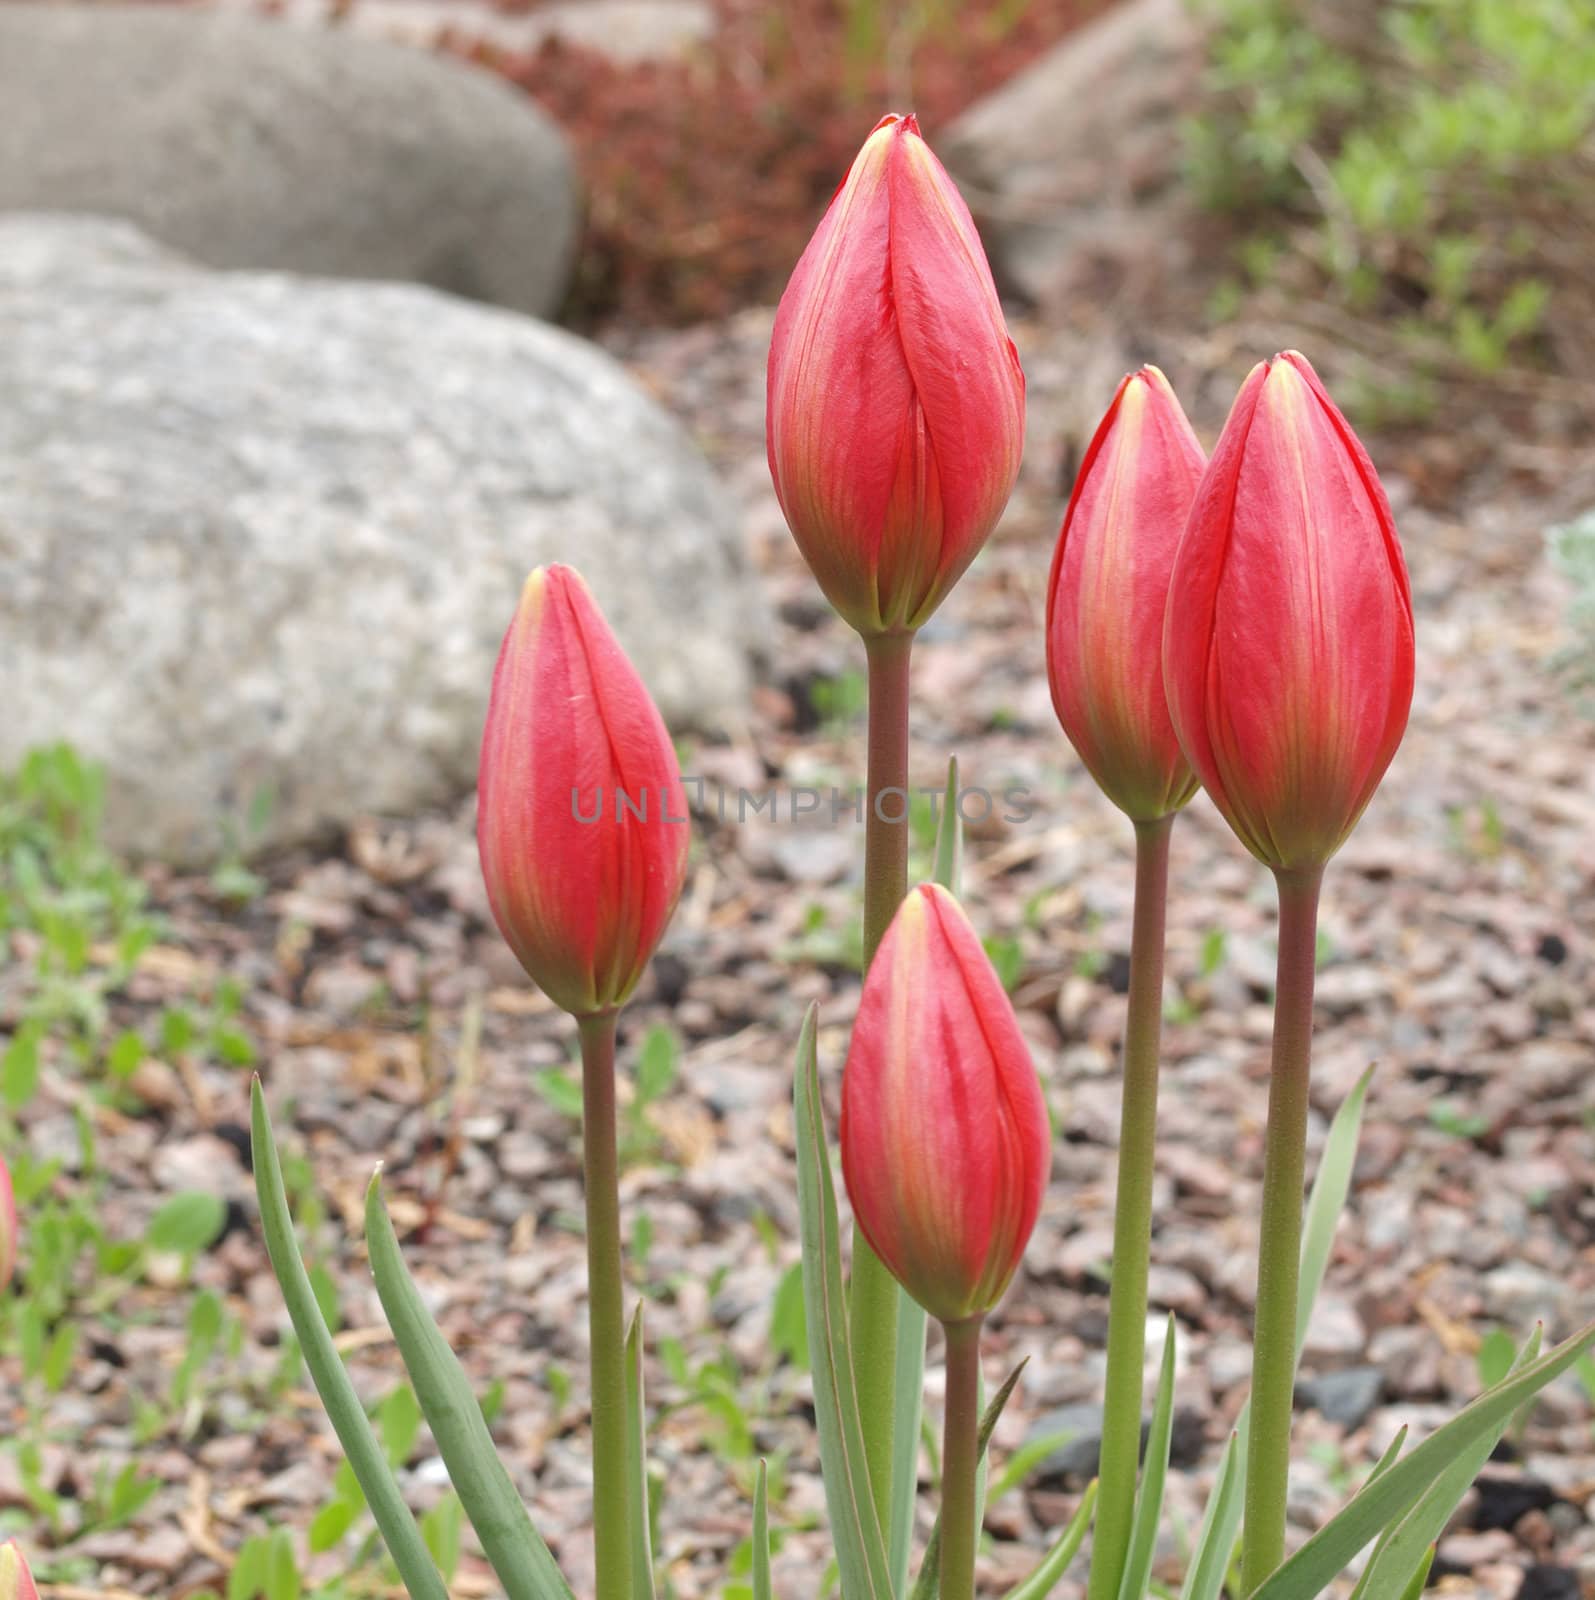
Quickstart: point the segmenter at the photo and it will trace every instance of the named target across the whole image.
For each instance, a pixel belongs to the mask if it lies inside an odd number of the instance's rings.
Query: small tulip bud
[[[1040,1086],[1011,1004],[967,916],[952,895],[937,885],[921,885],[906,896],[867,973],[843,1079],[840,1137],[844,1177],[857,1223],[873,1250],[912,1297],[943,1323],[960,1322],[989,1311],[1003,1295],[1020,1261],[1039,1212],[1050,1166],[1050,1129]]]
[[[0,1600],[40,1600],[26,1560],[14,1538],[0,1546]]]
[[[768,364],[767,445],[775,491],[800,549],[826,595],[844,620],[865,636],[915,630],[934,612],[992,532],[1015,483],[1024,439],[1024,379],[974,223],[958,191],[922,138],[915,117],[887,116],[868,137],[792,275],[777,312]]]
[[[669,921],[683,885],[690,829],[677,758],[661,716],[576,571],[557,565],[532,572],[500,651],[487,716],[479,770],[478,845],[488,898],[499,929],[527,972],[559,1007],[579,1017],[619,1006],[631,994]]]
[[[1255,367],[1239,393],[1196,496],[1171,581],[1164,641],[1165,684],[1174,727],[1196,774],[1241,841],[1262,861],[1281,871],[1318,868],[1343,844],[1377,788],[1405,731],[1414,682],[1414,629],[1408,576],[1388,501],[1367,454],[1304,357],[1290,351]]]
[[[16,1268],[20,1233],[12,1182],[4,1159],[0,1156],[0,1290],[9,1284]]]
[[[1173,560],[1206,462],[1202,449],[1163,373],[1151,365],[1123,379],[1086,452],[1060,532],[1049,580],[1046,621],[1047,667],[1053,703],[1062,727],[1103,792],[1135,821],[1153,821],[1182,807],[1198,787],[1170,722],[1161,669],[1162,636]]]

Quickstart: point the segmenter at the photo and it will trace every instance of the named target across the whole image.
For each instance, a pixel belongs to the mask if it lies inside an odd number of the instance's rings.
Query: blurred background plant
[[[1595,716],[1595,510],[1568,523],[1548,529],[1547,538],[1552,560],[1574,588],[1567,610],[1567,625],[1572,638],[1557,660],[1566,681],[1585,709]]]
[[[917,110],[928,132],[941,127],[1080,22],[1107,8],[1101,0],[822,0],[773,7],[755,0],[715,0],[717,23],[712,45],[682,60],[623,63],[558,40],[520,56],[465,38],[444,38],[445,45],[497,71],[541,102],[568,132],[581,158],[589,198],[588,235],[567,315],[580,323],[620,319],[681,324],[776,300],[828,197],[883,106]]]
[[[1451,382],[1487,378],[1497,390],[1517,380],[1543,386],[1552,372],[1577,385],[1587,405],[1595,335],[1595,284],[1588,267],[1595,245],[1595,5],[1586,0],[1196,0],[1210,27],[1205,108],[1187,123],[1188,171],[1205,203],[1242,225],[1237,257],[1246,286],[1291,296],[1293,313],[1318,316],[1324,336],[1345,338],[1374,365],[1377,380],[1361,398],[1363,419],[1398,421],[1426,416],[1442,403]],[[1220,304],[1240,293],[1231,283]]]

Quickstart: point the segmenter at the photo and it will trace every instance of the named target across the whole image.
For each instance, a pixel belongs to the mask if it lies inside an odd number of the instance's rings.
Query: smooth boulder
[[[198,13],[187,6],[0,4],[0,103],[5,109],[5,137],[0,140],[0,209],[98,213],[131,221],[159,240],[213,266],[414,282],[546,317],[558,311],[568,285],[579,226],[579,201],[571,158],[557,129],[532,101],[490,74],[462,63],[338,29],[309,31],[247,16]]]
[[[671,722],[711,726],[742,713],[765,617],[731,504],[690,439],[614,360],[590,344],[533,320],[414,288],[208,271],[173,255],[125,225],[84,218],[0,216],[0,767],[35,745],[64,738],[109,766],[109,831],[133,853],[196,864],[213,858],[262,794],[270,799],[258,847],[313,840],[365,813],[404,815],[470,791],[495,651],[532,565],[562,559],[581,569]]]

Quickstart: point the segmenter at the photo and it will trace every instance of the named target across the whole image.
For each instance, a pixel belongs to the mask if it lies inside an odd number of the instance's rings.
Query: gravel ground
[[[1455,438],[1376,440],[1413,571],[1420,672],[1411,730],[1378,799],[1329,874],[1324,907],[1311,1141],[1369,1062],[1377,1065],[1351,1201],[1307,1348],[1291,1507],[1296,1538],[1327,1516],[1403,1422],[1420,1435],[1478,1388],[1478,1343],[1494,1327],[1561,1335],[1595,1312],[1595,733],[1553,680],[1564,596],[1542,553],[1541,531],[1587,489],[1520,447],[1459,478]],[[718,1593],[747,1529],[754,1456],[777,1466],[778,1592],[811,1595],[827,1556],[806,1376],[770,1348],[771,1305],[796,1255],[789,1056],[804,1006],[820,1001],[822,1065],[833,1097],[858,988],[845,957],[858,909],[859,828],[736,820],[735,792],[861,780],[857,642],[828,615],[781,525],[762,458],[762,376],[768,312],[723,325],[629,340],[620,353],[697,432],[745,507],[748,545],[780,618],[748,724],[693,743],[686,768],[731,794],[728,820],[703,815],[682,909],[621,1032],[624,1077],[652,1026],[669,1021],[681,1036],[680,1076],[635,1122],[624,1186],[634,1292],[646,1298],[664,1575],[682,1599]],[[383,1394],[398,1375],[358,1246],[360,1193],[378,1159],[412,1266],[475,1378],[504,1383],[497,1437],[578,1594],[591,1590],[577,1134],[560,1092],[574,1029],[526,987],[486,918],[466,804],[457,815],[362,826],[325,855],[270,863],[264,895],[232,913],[205,881],[151,876],[168,928],[119,1004],[132,1019],[235,975],[284,1147],[309,1159],[327,1206],[310,1244],[340,1286],[351,1366],[365,1393]],[[1074,1438],[989,1510],[981,1574],[990,1593],[1023,1574],[1083,1491],[1101,1379],[1131,880],[1130,827],[1096,792],[1056,729],[1044,681],[1040,627],[1050,546],[1077,451],[1125,366],[1159,358],[1211,441],[1245,361],[1234,350],[1021,327],[1033,411],[1026,471],[1008,519],[979,564],[922,636],[915,664],[914,779],[931,787],[956,752],[967,784],[1024,790],[1026,817],[972,828],[965,891],[981,929],[1001,939],[1059,1132],[1050,1196],[1022,1272],[987,1341],[988,1377],[1030,1360],[997,1439],[998,1454],[1060,1429]],[[268,1408],[261,1399],[285,1321],[259,1240],[244,1148],[248,1083],[234,1068],[147,1063],[135,1079],[145,1110],[97,1113],[118,1212],[136,1224],[171,1190],[217,1188],[235,1203],[231,1228],[195,1271],[242,1319],[241,1348],[212,1373],[198,1423],[135,1447],[131,1424],[139,1398],[161,1402],[184,1346],[185,1297],[153,1283],[98,1322],[49,1422],[114,1464],[132,1454],[166,1486],[132,1524],[79,1542],[104,1570],[97,1593],[186,1595],[217,1580],[228,1550],[269,1520],[303,1528],[326,1498],[338,1455],[311,1394]],[[1178,1318],[1182,1365],[1164,1576],[1176,1575],[1227,1430],[1245,1395],[1272,978],[1271,884],[1200,796],[1175,828],[1152,1301]],[[1552,1387],[1442,1542],[1437,1570],[1450,1593],[1543,1599],[1595,1593],[1595,1427],[1587,1394],[1572,1379]],[[76,1090],[49,1062],[29,1137],[72,1157]],[[436,1500],[443,1477],[424,1434],[405,1472],[417,1505]],[[69,1490],[81,1469],[81,1444],[46,1451],[46,1478]],[[456,1593],[498,1592],[468,1555]],[[19,1500],[12,1456],[0,1453],[0,1508]]]

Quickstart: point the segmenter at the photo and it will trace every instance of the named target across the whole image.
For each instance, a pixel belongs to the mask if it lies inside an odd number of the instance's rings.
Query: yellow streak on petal
[[[546,567],[538,567],[531,572],[524,583],[515,618],[517,630],[523,633],[536,629],[540,625],[546,604],[548,575]]]
[[[21,1592],[22,1569],[19,1555],[11,1543],[0,1546],[0,1600],[14,1600]]]

